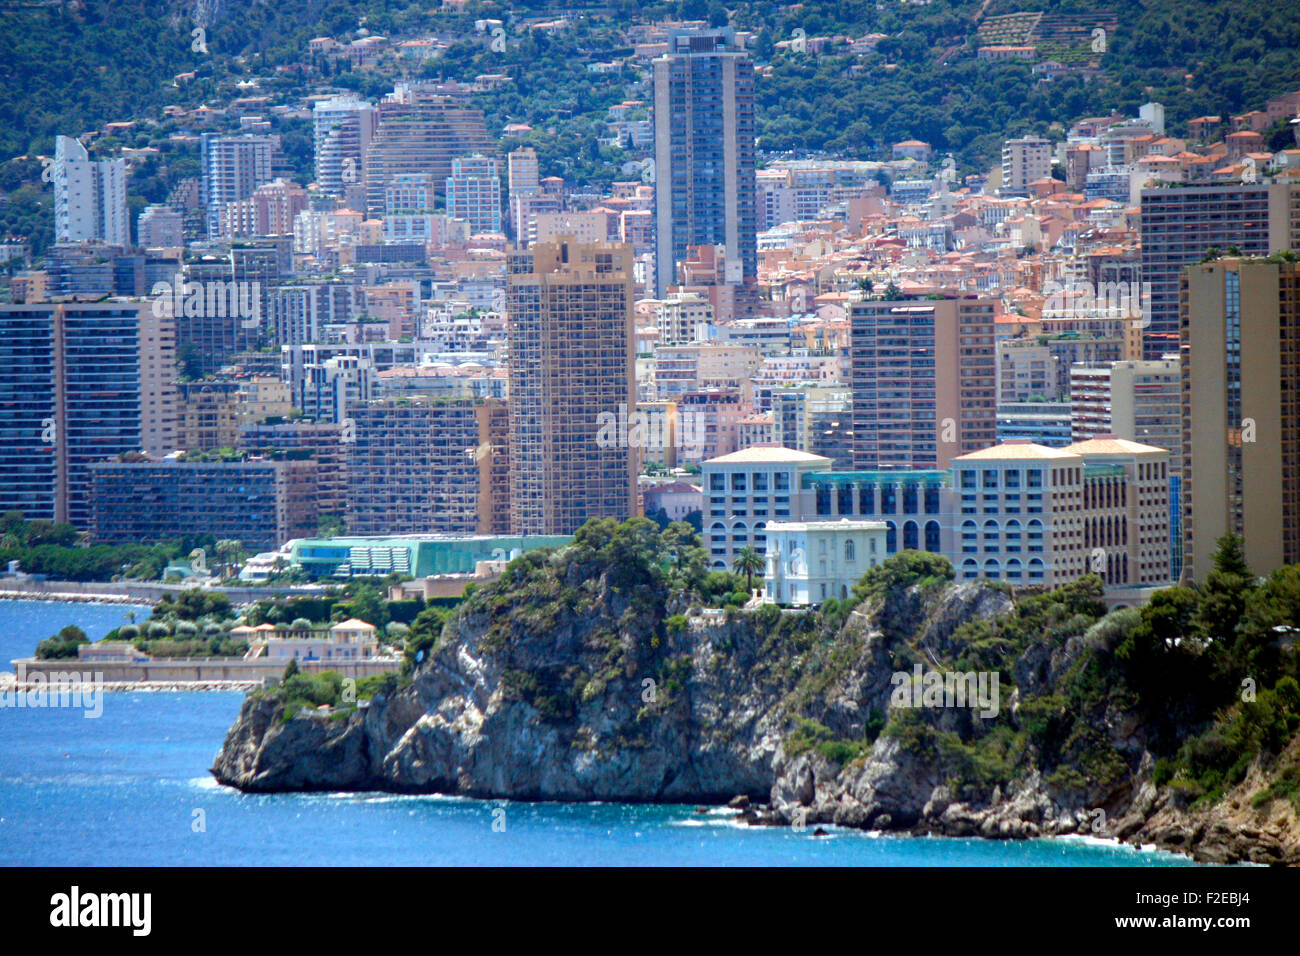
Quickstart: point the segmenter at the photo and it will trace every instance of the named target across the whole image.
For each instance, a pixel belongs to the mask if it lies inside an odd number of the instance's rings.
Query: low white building
[[[278,628],[265,623],[256,627],[242,626],[230,630],[230,638],[249,640],[250,647],[244,659],[249,660],[260,658],[283,660],[295,659],[305,661],[360,660],[378,657],[379,646],[376,627],[368,623],[354,618],[323,628]]]
[[[768,522],[766,529],[767,543],[764,600],[782,605],[808,606],[820,604],[829,598],[842,599],[849,596],[853,588],[867,571],[888,557],[886,546],[887,524],[882,521],[856,521],[844,518],[830,521]]]

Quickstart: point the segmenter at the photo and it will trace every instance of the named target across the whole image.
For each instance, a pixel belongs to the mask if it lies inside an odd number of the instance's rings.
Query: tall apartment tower
[[[209,133],[202,135],[200,147],[202,202],[205,212],[207,233],[211,237],[219,236],[221,212],[227,204],[249,198],[258,187],[273,180],[276,155],[280,148],[280,138],[276,135],[250,134],[221,135]]]
[[[1300,559],[1300,431],[1300,264],[1256,259],[1225,259],[1188,267],[1181,283],[1181,317],[1184,537],[1184,571],[1198,581],[1212,568],[1217,539],[1228,531],[1244,537],[1246,559],[1255,573],[1263,575]]]
[[[497,159],[480,155],[453,158],[451,174],[446,180],[446,210],[449,217],[467,220],[474,233],[500,232],[502,228],[502,207]]]
[[[1002,175],[1000,191],[1002,195],[1029,195],[1029,183],[1051,176],[1051,143],[1044,138],[1031,136],[1005,141],[1002,152]]]
[[[510,253],[507,260],[507,310],[509,359],[510,511],[514,534],[571,534],[590,517],[625,518],[637,514],[636,453],[626,442],[601,440],[610,416],[631,416],[636,406],[633,305],[634,289],[632,248],[622,243],[580,243],[568,236],[534,244],[529,250]]]
[[[371,103],[349,96],[338,96],[316,103],[313,112],[314,153],[316,182],[322,191],[329,194],[342,195],[348,185],[362,182],[364,157],[376,127],[376,111]]]
[[[540,191],[540,170],[538,157],[534,148],[525,146],[516,149],[509,153],[507,162],[508,190],[510,196],[534,194]]]
[[[656,297],[663,298],[669,285],[676,283],[676,264],[686,258],[690,247],[721,244],[727,248],[727,284],[753,283],[757,278],[754,75],[753,62],[730,28],[700,32],[674,31],[668,37],[669,52],[653,61],[654,74],[656,246],[655,269]]]
[[[492,154],[493,148],[482,111],[444,99],[407,97],[399,100],[386,100],[377,107],[377,127],[365,155],[364,174],[368,212],[378,214],[383,210],[387,185],[400,175],[424,173],[431,176],[441,197],[446,178],[452,173],[452,158],[477,153]]]
[[[543,211],[560,211],[562,203],[541,195],[540,166],[536,151],[531,147],[520,147],[508,154],[507,167],[507,184],[508,222],[516,247],[525,248],[529,245],[529,225],[534,205],[542,206]]]
[[[17,509],[30,519],[68,521],[80,528],[89,528],[90,463],[124,452],[168,453],[175,448],[177,415],[175,319],[155,314],[150,302],[109,301],[93,303],[56,303],[0,306],[0,511]]]
[[[852,303],[850,312],[853,403],[854,467],[861,470],[935,469],[948,467],[953,458],[996,443],[996,360],[993,336],[995,300],[956,296],[936,299],[869,300]]]
[[[59,136],[56,140],[56,153],[53,165],[53,182],[55,202],[55,239],[60,243],[83,242],[99,242],[111,245],[130,246],[130,230],[125,191],[126,167],[124,159],[92,161],[83,145],[73,137]]]
[[[1142,281],[1150,291],[1148,307],[1144,311],[1143,358],[1154,359],[1179,347],[1179,277],[1186,266],[1200,262],[1212,247],[1225,254],[1232,246],[1244,257],[1265,256],[1280,250],[1300,248],[1300,185],[1275,183],[1234,183],[1143,189],[1141,195]]]

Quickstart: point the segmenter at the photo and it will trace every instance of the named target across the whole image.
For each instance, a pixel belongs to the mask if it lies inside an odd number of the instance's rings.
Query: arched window
[[[844,547],[844,552],[845,560],[851,562],[856,561],[856,551],[855,542],[851,539],[846,539]]]
[[[904,525],[904,549],[919,549],[919,525],[914,521],[908,520]]]
[[[938,553],[941,548],[941,537],[940,526],[938,522],[932,520],[926,522],[924,534],[924,549],[929,552]]]

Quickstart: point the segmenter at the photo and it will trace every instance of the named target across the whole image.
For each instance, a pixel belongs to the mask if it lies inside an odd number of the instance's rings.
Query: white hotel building
[[[952,562],[959,580],[986,578],[1016,585],[1055,586],[1097,572],[1111,590],[1165,586],[1171,583],[1169,454],[1165,449],[1105,435],[1064,448],[1049,448],[1020,438],[957,457],[948,471],[832,472],[827,458],[773,446],[752,447],[704,462],[704,538],[711,568],[730,568],[738,551],[749,545],[766,555],[775,523],[881,522],[885,555],[911,548],[943,554]],[[819,588],[811,593],[812,604],[820,600]]]

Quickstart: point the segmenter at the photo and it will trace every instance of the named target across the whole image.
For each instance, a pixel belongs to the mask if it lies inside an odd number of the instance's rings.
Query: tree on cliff
[[[1219,674],[1235,680],[1245,675],[1250,665],[1251,649],[1238,635],[1238,627],[1244,616],[1248,600],[1257,584],[1245,560],[1242,538],[1229,532],[1219,539],[1213,569],[1206,575],[1194,621],[1199,633],[1208,643]]]

